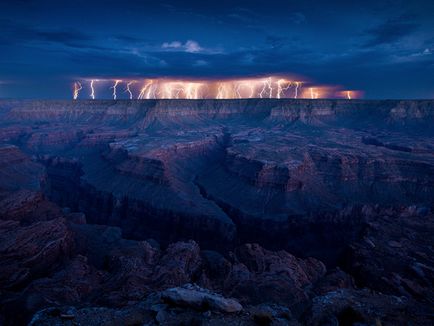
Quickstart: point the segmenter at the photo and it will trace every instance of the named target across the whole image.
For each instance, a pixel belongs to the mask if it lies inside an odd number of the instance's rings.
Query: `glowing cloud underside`
[[[300,80],[294,80],[290,78],[286,78],[271,76],[258,78],[242,79],[220,80],[188,80],[161,78],[140,80],[117,79],[96,79],[76,81],[73,85],[73,99],[78,99],[83,86],[81,85],[89,85],[89,92],[91,100],[96,98],[96,82],[98,81],[98,91],[102,88],[106,88],[111,90],[111,96],[115,101],[119,96],[118,87],[122,87],[128,99],[230,99],[253,98],[274,98],[278,99],[287,98],[306,98],[310,99],[331,98],[344,98],[348,100],[361,97],[362,92],[354,90],[343,90],[336,86],[320,85]]]

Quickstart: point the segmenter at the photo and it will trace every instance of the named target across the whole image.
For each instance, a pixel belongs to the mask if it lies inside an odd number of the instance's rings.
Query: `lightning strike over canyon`
[[[111,87],[109,88],[113,89],[113,91],[112,95],[114,100],[118,99],[117,98],[117,88],[118,84],[122,82],[122,80],[115,80],[114,85]]]
[[[90,79],[90,97],[95,100],[96,96],[95,84],[98,80],[100,96],[105,97],[108,95],[106,90],[110,90],[110,97],[115,100],[121,96],[118,91],[118,85],[125,82],[125,89],[123,98],[132,99],[222,99],[263,98],[277,99],[290,98],[298,99],[299,98],[311,99],[328,98],[345,98],[350,100],[354,98],[361,98],[361,92],[355,91],[343,90],[339,91],[339,87],[331,85],[321,85],[306,81],[293,81],[289,78],[285,78],[280,76],[270,76],[246,79],[235,79],[219,80],[211,79],[189,80],[182,79],[160,78],[146,79],[142,82],[137,80],[128,80],[127,78],[117,79]],[[73,99],[77,99],[80,91],[83,87],[81,81],[76,81],[73,85]],[[302,84],[307,84],[308,87],[301,89]],[[137,98],[133,95],[138,93]],[[106,84],[111,83],[111,86]]]
[[[149,81],[145,81],[143,87],[142,87],[138,96],[138,99],[149,99],[150,97],[150,90],[153,83],[153,80],[147,80]]]
[[[301,85],[301,82],[297,81],[295,83],[295,93],[294,98],[297,99],[298,97],[298,90]]]
[[[311,99],[317,99],[319,98],[319,94],[316,89],[316,88],[311,87],[309,90],[310,90],[310,93]]]
[[[73,99],[76,100],[78,98],[79,94],[79,93],[82,89],[83,88],[81,83],[79,82],[75,82],[74,84]]]
[[[94,101],[95,99],[95,93],[94,84],[95,80],[91,80],[90,83],[90,87],[91,91],[90,96]]]
[[[130,87],[130,86],[136,82],[137,81],[129,81],[126,86],[126,88],[125,93],[126,91],[129,95],[129,98],[130,100],[133,99],[133,95],[131,90]]]
[[[277,98],[280,99],[286,90],[288,90],[291,85],[291,81],[287,81],[284,79],[279,79],[277,82]],[[285,87],[281,86],[285,83],[288,85]]]

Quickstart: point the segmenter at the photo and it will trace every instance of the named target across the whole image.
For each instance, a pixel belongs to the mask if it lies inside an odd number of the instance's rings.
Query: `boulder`
[[[179,306],[202,310],[209,310],[230,313],[240,312],[243,308],[241,304],[237,300],[224,297],[218,294],[202,288],[196,285],[190,284],[186,284],[180,287],[171,288],[164,291],[161,294],[162,300],[171,304]]]

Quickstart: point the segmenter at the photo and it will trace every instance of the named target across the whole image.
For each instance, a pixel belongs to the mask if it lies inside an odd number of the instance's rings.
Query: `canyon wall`
[[[86,213],[88,222],[121,227],[125,237],[133,239],[156,239],[164,244],[183,239],[195,239],[206,248],[227,249],[241,242],[257,242],[272,249],[286,248],[299,255],[315,255],[327,262],[335,261],[340,254],[337,250],[362,233],[365,217],[374,209],[415,205],[426,210],[434,204],[434,101],[301,100],[241,99],[236,100],[28,101],[0,101],[0,139],[5,151],[15,148],[20,150],[17,160],[27,155],[28,169],[38,167],[44,171],[39,183],[43,192],[62,207]]]

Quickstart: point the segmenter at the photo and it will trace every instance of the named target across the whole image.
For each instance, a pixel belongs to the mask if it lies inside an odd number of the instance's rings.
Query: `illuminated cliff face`
[[[124,94],[124,98],[135,99],[226,99],[249,98],[306,98],[310,99],[329,98],[341,98],[352,99],[361,97],[362,92],[354,90],[343,90],[338,86],[321,85],[292,78],[276,76],[243,79],[230,79],[222,80],[208,79],[194,80],[159,78],[141,80],[121,79],[96,79],[76,81],[73,85],[73,99],[83,98],[98,98],[98,90],[111,89],[111,98],[118,99],[120,94]]]

